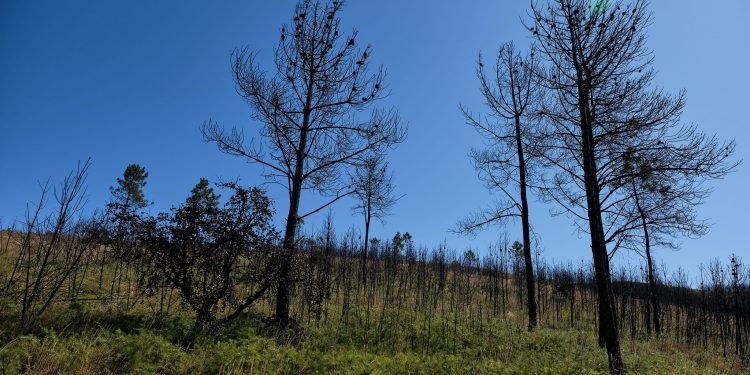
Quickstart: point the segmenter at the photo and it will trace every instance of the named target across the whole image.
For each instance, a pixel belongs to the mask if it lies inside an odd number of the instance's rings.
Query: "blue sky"
[[[291,19],[294,1],[135,1],[9,1],[0,2],[0,216],[5,224],[21,218],[27,203],[38,197],[38,182],[51,177],[56,182],[79,161],[91,156],[93,163],[88,182],[89,208],[100,207],[107,201],[108,189],[129,163],[143,164],[151,174],[145,191],[156,212],[182,202],[199,178],[240,178],[244,184],[260,184],[259,167],[222,154],[201,140],[198,127],[206,119],[253,129],[248,108],[235,93],[229,70],[229,53],[234,47],[250,46],[269,67],[280,27]],[[392,236],[395,231],[409,231],[418,243],[433,246],[444,241],[460,251],[470,247],[481,251],[503,231],[499,228],[469,239],[446,232],[457,220],[491,200],[470,165],[467,153],[472,146],[481,146],[481,140],[465,123],[456,105],[463,103],[478,111],[483,110],[473,70],[478,52],[491,54],[506,40],[525,46],[530,41],[520,22],[528,7],[527,1],[351,1],[343,12],[344,29],[358,28],[361,41],[374,45],[373,61],[385,65],[392,94],[384,104],[395,106],[409,125],[408,140],[390,155],[399,192],[404,195],[385,224],[374,224],[374,235]],[[736,138],[738,158],[744,157],[750,144],[750,126],[747,113],[750,51],[750,2],[742,0],[723,1],[721,6],[705,1],[654,1],[649,45],[655,52],[658,84],[673,92],[687,88],[688,100],[683,120],[726,139]],[[733,252],[749,260],[746,242],[749,172],[745,168],[714,184],[715,192],[698,212],[715,224],[709,234],[699,240],[685,240],[679,252],[656,249],[657,261],[695,273],[697,265],[714,256],[725,258]],[[562,261],[591,257],[585,238],[575,233],[568,217],[550,218],[549,207],[535,201],[531,219],[547,258]],[[339,233],[363,220],[350,214],[351,201],[343,201],[333,209]],[[279,224],[287,207],[283,189],[269,185],[269,194],[276,199]],[[637,255],[622,254],[617,263],[641,262]],[[520,238],[517,224],[505,227],[511,239]],[[325,217],[324,212],[307,222],[314,227]],[[305,196],[302,207],[313,207],[314,197]]]

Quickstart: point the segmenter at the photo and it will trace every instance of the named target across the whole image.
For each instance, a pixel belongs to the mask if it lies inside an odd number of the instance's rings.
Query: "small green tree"
[[[393,251],[394,255],[398,256],[401,253],[405,246],[405,242],[404,237],[400,232],[397,232],[394,236],[392,240],[393,247]]]
[[[208,211],[219,206],[219,201],[220,195],[216,194],[206,178],[201,178],[199,182],[191,191],[191,196],[187,199],[187,204],[203,211]]]
[[[124,208],[134,207],[135,208],[145,208],[149,204],[145,197],[143,192],[148,174],[144,167],[137,164],[131,164],[126,167],[122,178],[117,178],[117,185],[110,188],[112,196],[112,200],[110,204],[121,206]]]
[[[129,164],[121,177],[116,179],[116,185],[110,188],[111,195],[110,200],[106,207],[104,224],[104,235],[103,242],[106,246],[107,251],[102,252],[101,264],[99,278],[99,286],[101,287],[103,280],[104,266],[107,261],[107,257],[116,262],[110,290],[110,300],[119,290],[124,275],[130,284],[131,266],[141,258],[138,252],[138,233],[142,219],[141,210],[149,205],[143,192],[148,174],[143,166],[136,164]],[[135,268],[137,277],[142,269],[139,264]]]
[[[145,198],[143,191],[148,175],[144,167],[137,164],[130,164],[126,168],[121,178],[117,178],[116,182],[116,186],[110,187],[111,197],[106,209],[107,220],[112,226],[109,232],[112,237],[109,245],[113,245],[117,256],[123,255],[117,253],[121,248],[122,242],[132,238],[139,216],[139,210],[147,207],[149,203]]]
[[[512,245],[511,244],[511,249],[513,253],[514,256],[519,258],[524,257],[524,244],[519,241],[514,241]]]
[[[110,201],[107,205],[107,214],[108,220],[114,227],[113,232],[115,241],[120,241],[125,240],[128,236],[128,232],[133,229],[133,224],[137,221],[138,215],[138,210],[145,208],[149,203],[145,198],[143,191],[148,175],[144,167],[137,164],[130,164],[126,168],[121,178],[117,178],[116,182],[116,186],[110,187],[111,196]]]

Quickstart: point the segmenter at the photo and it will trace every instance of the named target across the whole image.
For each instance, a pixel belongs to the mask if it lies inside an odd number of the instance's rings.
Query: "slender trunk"
[[[649,233],[646,218],[646,214],[641,206],[637,188],[633,182],[634,195],[636,206],[639,215],[641,219],[641,223],[644,235],[645,252],[647,263],[648,292],[647,315],[647,331],[650,335],[652,322],[657,336],[661,335],[661,326],[658,300],[656,292],[656,286],[652,259],[651,254],[651,246]]]
[[[206,329],[210,321],[211,321],[210,314],[203,311],[197,311],[196,316],[193,327],[188,333],[186,337],[183,345],[187,348],[192,348],[196,340],[198,335]]]
[[[736,353],[740,358],[744,358],[744,349],[742,339],[742,322],[741,318],[739,297],[738,286],[738,269],[732,269],[733,277],[734,311],[735,346]]]
[[[591,235],[595,274],[599,313],[599,332],[600,344],[606,345],[609,361],[610,371],[615,374],[622,373],[622,361],[620,347],[620,342],[614,300],[611,286],[609,260],[605,242],[598,197],[598,193],[592,197],[588,192],[591,184],[596,189],[596,182],[590,183],[586,177],[589,226]],[[584,161],[584,165],[589,164]]]
[[[98,282],[98,291],[101,291],[102,289],[104,270],[106,258],[106,254],[107,250],[106,246],[99,246],[101,253],[101,261],[99,277]]]
[[[648,228],[644,214],[640,207],[637,196],[636,199],[641,216],[642,224],[644,234],[645,250],[647,263],[648,283],[649,300],[651,315],[652,313],[651,322],[653,323],[654,331],[658,337],[661,333],[660,311],[659,306],[652,258],[651,251],[650,238]]]
[[[521,213],[523,236],[525,271],[527,294],[528,320],[528,330],[533,331],[537,324],[537,304],[535,294],[533,267],[531,251],[531,246],[529,220],[529,211],[527,199],[526,172],[525,161],[521,136],[520,119],[517,114],[515,117],[515,134],[518,157],[519,169],[519,185],[521,204]]]
[[[366,272],[367,270],[367,266],[369,239],[369,230],[371,219],[370,211],[368,208],[365,223],[365,231],[364,244],[362,256],[361,272],[362,278],[363,289],[366,294],[367,288],[367,276]]]

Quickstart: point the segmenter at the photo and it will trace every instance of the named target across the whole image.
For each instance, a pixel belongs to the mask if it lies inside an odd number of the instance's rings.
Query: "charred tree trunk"
[[[363,249],[362,258],[361,270],[363,290],[366,292],[367,288],[367,265],[369,241],[369,231],[371,220],[371,211],[370,207],[371,201],[369,193],[368,198],[365,219],[365,230],[364,245]]]
[[[527,290],[528,324],[528,330],[533,331],[537,324],[537,303],[535,295],[535,285],[531,249],[529,218],[529,211],[527,199],[526,172],[525,161],[521,136],[520,118],[516,115],[515,120],[515,135],[517,148],[519,168],[519,185],[521,205],[521,214],[523,235],[524,255],[526,286]]]
[[[641,206],[639,194],[637,189],[634,189],[634,196],[636,205],[641,221],[644,238],[645,252],[647,263],[648,293],[648,306],[647,311],[650,315],[647,320],[649,323],[647,327],[650,335],[651,322],[653,324],[654,330],[658,337],[661,333],[661,329],[660,312],[656,288],[656,284],[653,265],[653,261],[651,255],[651,240],[647,223],[646,214]]]
[[[580,114],[580,124],[584,181],[587,205],[589,227],[594,264],[599,313],[599,344],[605,346],[607,351],[610,371],[615,374],[623,373],[623,366],[614,300],[611,285],[609,261],[602,219],[597,170],[594,146],[593,126],[588,101],[589,93],[586,87],[590,86],[583,68],[579,63],[575,61],[578,84],[578,103]],[[577,46],[574,45],[573,56],[577,56]]]
[[[650,304],[651,306],[653,329],[658,337],[661,333],[660,311],[657,292],[652,259],[650,249],[650,240],[647,226],[644,219],[643,225],[645,240],[645,249],[647,261],[648,283]]]
[[[297,154],[297,162],[295,170],[295,178],[293,182],[290,197],[290,205],[285,230],[283,245],[279,261],[278,278],[278,285],[276,293],[276,297],[275,316],[278,323],[285,324],[289,322],[289,312],[291,281],[291,265],[294,255],[296,245],[295,242],[299,220],[298,213],[302,187],[304,159],[304,152],[307,136],[307,132],[303,131],[301,134],[300,143]],[[305,110],[305,125],[309,120],[309,111]],[[308,98],[308,104],[312,99]]]

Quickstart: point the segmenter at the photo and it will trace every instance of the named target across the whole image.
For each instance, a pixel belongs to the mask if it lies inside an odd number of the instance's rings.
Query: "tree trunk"
[[[648,282],[650,305],[651,305],[652,319],[654,330],[658,337],[661,333],[661,329],[660,312],[654,272],[652,259],[650,249],[650,240],[647,226],[643,218],[643,225],[645,240],[645,249],[647,261]]]
[[[651,315],[649,320],[653,323],[654,331],[658,337],[661,333],[660,311],[659,306],[654,271],[650,245],[650,237],[646,220],[645,213],[641,207],[637,189],[636,191],[634,186],[634,191],[636,204],[641,220],[644,237],[645,251],[647,263],[647,269],[649,301],[649,311]],[[648,328],[650,332],[650,323]]]
[[[362,257],[361,271],[363,288],[364,292],[367,293],[367,277],[366,273],[367,267],[367,261],[369,241],[369,230],[371,218],[370,216],[370,212],[368,209],[365,222],[365,230],[364,245]]]
[[[528,320],[528,330],[533,331],[537,324],[537,305],[535,293],[533,267],[531,251],[531,246],[529,220],[529,212],[527,200],[525,161],[522,142],[519,115],[515,116],[515,134],[519,166],[519,185],[521,204],[521,213],[523,236],[525,271],[527,294]]]
[[[291,280],[291,265],[294,255],[296,234],[299,221],[298,213],[302,187],[303,166],[304,162],[301,159],[302,152],[298,152],[299,157],[296,168],[294,181],[292,183],[292,190],[290,196],[290,205],[286,225],[283,246],[281,250],[276,298],[275,315],[277,322],[284,324],[288,323],[289,319],[289,312]],[[301,143],[305,144],[306,133],[303,133]],[[305,149],[301,146],[300,150]]]
[[[276,294],[275,316],[277,321],[282,324],[286,324],[289,319],[289,298],[291,262],[294,255],[295,240],[298,221],[297,213],[299,205],[300,191],[297,186],[296,182],[292,191],[284,238],[281,251],[278,274],[278,284]]]
[[[305,160],[312,102],[312,88],[314,81],[314,72],[311,72],[307,86],[307,95],[303,112],[303,122],[298,146],[296,150],[296,155],[294,175],[291,182],[290,203],[287,219],[283,244],[280,257],[278,284],[276,295],[275,317],[278,323],[287,324],[289,320],[290,289],[292,281],[290,277],[291,269],[291,263],[293,259],[295,250],[295,240],[299,219],[299,204],[303,185]]]
[[[588,82],[584,75],[583,68],[576,62],[576,70],[578,82],[578,105],[580,113],[580,121],[585,192],[586,191],[588,217],[598,299],[599,317],[599,340],[606,348],[608,356],[610,373],[619,374],[623,373],[623,367],[614,301],[611,285],[609,261],[602,220],[595,151],[594,147],[593,122],[590,116]],[[577,58],[578,50],[574,41],[573,55]]]

